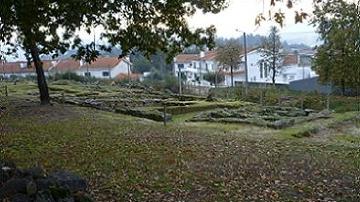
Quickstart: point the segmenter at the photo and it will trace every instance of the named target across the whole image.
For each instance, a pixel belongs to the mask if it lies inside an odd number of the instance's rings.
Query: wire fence
[[[8,86],[6,82],[2,81],[0,84],[0,96],[4,96],[7,97],[9,93]]]
[[[261,104],[262,105],[284,106],[295,107],[305,109],[309,109],[322,110],[326,109],[330,110],[334,110],[338,112],[353,111],[360,111],[360,96],[340,96],[336,94],[322,94],[314,92],[311,93],[307,92],[302,92],[292,91],[284,87],[274,87],[270,86],[265,88],[261,86],[249,86],[247,89],[242,86],[237,87],[229,88],[230,87],[220,88],[215,88],[210,90],[210,92],[214,97],[228,99],[237,100]]]

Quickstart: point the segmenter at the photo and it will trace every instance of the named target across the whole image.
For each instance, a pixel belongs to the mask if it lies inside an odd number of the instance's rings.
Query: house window
[[[184,67],[184,64],[178,64],[178,68],[181,69],[185,68]]]
[[[263,78],[263,74],[264,66],[263,68],[264,64],[262,63],[260,63],[260,78]]]
[[[105,77],[109,77],[110,73],[108,71],[104,71],[103,73],[102,71],[102,76]]]
[[[265,78],[268,78],[268,68],[266,63],[265,62],[264,67]]]
[[[85,75],[87,77],[91,77],[91,73],[89,72],[85,72],[84,76]]]

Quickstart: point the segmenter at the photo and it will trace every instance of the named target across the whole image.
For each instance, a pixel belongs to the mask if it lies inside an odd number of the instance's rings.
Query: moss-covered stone
[[[164,113],[156,110],[150,110],[138,109],[122,108],[118,108],[114,111],[118,113],[119,113],[133,116],[141,118],[144,118],[156,121],[164,121]],[[165,120],[168,122],[172,120],[172,116],[170,114],[166,114],[165,116]]]

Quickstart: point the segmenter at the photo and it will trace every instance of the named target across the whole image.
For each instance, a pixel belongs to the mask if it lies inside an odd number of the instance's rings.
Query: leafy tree
[[[263,12],[257,15],[255,22],[256,25],[260,25],[263,21],[269,20],[273,20],[277,23],[282,27],[283,27],[285,18],[286,18],[285,14],[282,10],[281,8],[277,11],[272,13],[272,9],[269,10],[267,15]],[[268,1],[263,1],[263,7],[265,3],[266,2],[270,3],[270,7],[275,7],[280,4],[282,5],[286,4],[284,5],[289,9],[294,9],[295,2],[300,1],[298,0],[266,0]],[[301,23],[308,18],[309,15],[301,9],[296,9],[294,10],[295,14],[295,23]],[[322,2],[325,0],[313,0],[313,2]]]
[[[223,66],[223,68],[230,68],[231,76],[231,85],[233,88],[234,84],[233,75],[234,68],[240,67],[239,66],[241,62],[241,56],[243,48],[242,47],[238,40],[232,39],[227,41],[226,41],[224,45],[219,46],[217,50],[217,54],[216,58],[219,63],[219,64]]]
[[[142,54],[138,53],[137,53],[133,60],[133,71],[137,73],[142,73],[151,71],[154,67],[152,63],[145,57]]]
[[[261,51],[262,61],[265,65],[269,67],[271,71],[271,77],[273,85],[275,85],[276,81],[276,77],[278,73],[281,66],[281,57],[280,52],[282,44],[281,43],[280,38],[279,31],[275,26],[271,27],[271,28],[269,36],[264,40],[262,46]]]
[[[359,4],[349,3],[344,0],[330,0],[330,1],[318,4],[315,9],[313,22],[318,28],[317,30],[324,42],[317,50],[315,58],[314,67],[319,76],[322,83],[330,83],[337,86],[341,86],[344,93],[346,87],[355,88],[360,86],[360,15],[360,9]]]
[[[225,80],[225,75],[219,72],[209,72],[204,75],[204,80],[205,80],[216,86],[220,83],[224,82]]]
[[[93,27],[102,26],[104,29],[102,37],[107,39],[111,46],[120,45],[125,56],[135,48],[150,55],[159,50],[166,52],[170,56],[193,44],[213,46],[215,27],[191,31],[185,19],[194,14],[196,10],[215,13],[220,12],[226,5],[224,0],[201,0],[161,1],[155,0],[143,1],[139,0],[129,1],[98,0],[94,1],[85,0],[81,1],[68,0],[1,0],[0,13],[0,41],[14,49],[23,48],[27,54],[29,60],[33,61],[36,68],[38,85],[40,93],[41,104],[48,104],[50,99],[40,54],[51,54],[55,56],[59,52],[63,53],[71,47],[78,48],[77,59],[83,58],[87,62],[93,62],[99,54],[94,43],[84,44],[76,34],[78,30],[83,29],[90,33]]]

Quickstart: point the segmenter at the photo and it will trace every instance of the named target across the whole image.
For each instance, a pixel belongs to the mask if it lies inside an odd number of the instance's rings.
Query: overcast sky
[[[311,46],[319,44],[318,37],[315,31],[315,29],[306,22],[299,24],[295,24],[294,15],[294,11],[302,9],[311,15],[313,9],[312,2],[314,0],[297,0],[297,1],[293,9],[287,9],[283,3],[275,8],[269,7],[270,0],[228,0],[229,7],[217,14],[204,14],[200,12],[188,19],[191,28],[207,27],[211,25],[215,25],[217,29],[217,36],[227,38],[240,36],[243,32],[237,32],[236,30],[244,31],[248,33],[267,35],[271,26],[277,24],[270,21],[264,22],[259,26],[255,25],[256,16],[260,13],[264,12],[267,17],[270,9],[274,13],[280,9],[286,14],[285,27],[279,27],[281,31],[282,40],[285,40],[290,43],[303,43]],[[92,41],[94,34],[80,33],[81,37],[84,41]],[[16,60],[24,60],[23,51],[18,51],[20,57]],[[96,32],[96,38],[99,38],[100,34],[103,31],[99,28]],[[10,60],[14,60],[16,58],[7,58]]]
[[[250,33],[265,35],[267,35],[271,25],[276,24],[272,22],[264,22],[259,26],[255,25],[256,16],[260,13],[264,12],[267,17],[269,9],[274,12],[280,9],[286,14],[286,20],[285,25],[281,30],[282,38],[291,43],[304,43],[310,45],[314,45],[318,43],[316,34],[315,33],[315,29],[306,22],[299,24],[295,24],[294,15],[295,11],[301,9],[310,14],[313,12],[312,0],[298,0],[292,9],[287,9],[284,4],[275,8],[269,8],[270,0],[229,0],[229,7],[218,14],[204,14],[200,12],[191,18],[189,22],[192,28],[205,27],[212,24],[216,26],[217,30],[217,35],[220,37],[236,37],[243,33],[236,32],[236,29]]]

